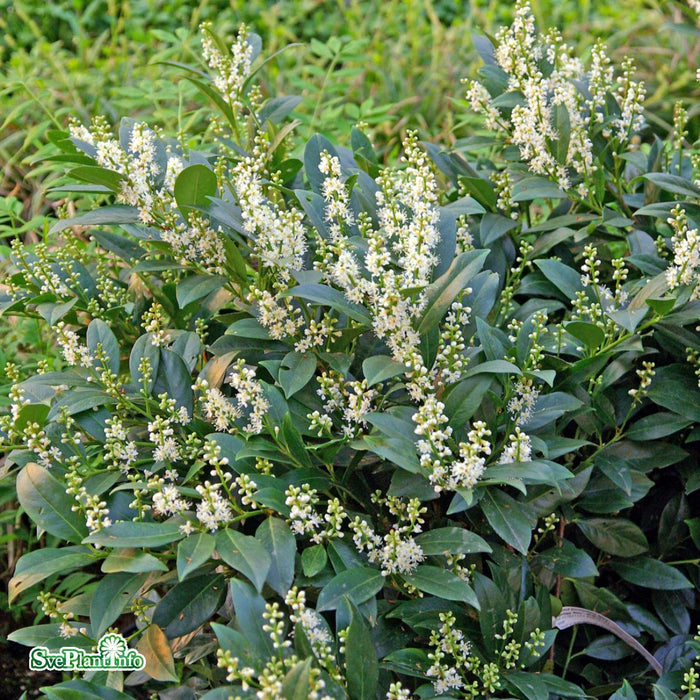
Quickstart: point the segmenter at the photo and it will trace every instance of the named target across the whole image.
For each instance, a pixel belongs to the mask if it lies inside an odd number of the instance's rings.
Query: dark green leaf
[[[305,387],[315,374],[317,363],[315,355],[311,353],[306,354],[294,351],[289,353],[283,358],[278,377],[279,383],[283,390],[287,399]]]
[[[561,546],[555,546],[543,552],[537,556],[536,561],[545,568],[563,576],[574,578],[594,577],[598,575],[598,571],[593,561],[585,551],[574,546],[571,542],[564,540]]]
[[[216,550],[224,561],[235,570],[244,574],[255,586],[258,591],[262,590],[271,565],[271,560],[269,555],[262,543],[254,537],[248,536],[230,528],[227,528],[216,534]]]
[[[80,543],[88,533],[83,515],[72,510],[75,500],[66,493],[65,485],[60,482],[44,468],[30,461],[19,473],[16,482],[17,497],[22,507],[35,524],[42,529],[66,541]]]
[[[347,685],[350,700],[374,700],[376,696],[379,678],[379,665],[376,651],[371,632],[367,623],[356,607],[352,606],[351,620],[345,643],[345,657]]]
[[[347,299],[343,293],[333,288],[318,284],[307,283],[292,287],[281,294],[281,296],[293,296],[297,298],[304,299],[313,303],[329,306],[340,313],[367,326],[371,326],[371,317],[364,307],[349,301]]]
[[[648,550],[649,546],[644,533],[631,521],[619,518],[589,518],[585,520],[579,519],[574,522],[587,538],[601,550],[608,553],[623,557],[634,557]]]
[[[600,347],[605,338],[605,333],[600,327],[591,323],[580,321],[573,321],[565,324],[565,330],[572,335],[583,342],[587,347],[594,348]]]
[[[294,424],[290,413],[286,413],[282,421],[282,428],[281,435],[290,452],[304,467],[312,467],[312,462],[303,440],[299,431]]]
[[[507,604],[503,594],[491,579],[475,571],[473,578],[473,583],[479,604],[479,614],[478,619],[485,648],[492,655],[496,648],[496,643],[495,635],[503,633],[503,622],[506,617]]]
[[[176,296],[180,310],[189,304],[202,298],[223,287],[226,282],[226,278],[206,275],[196,275],[187,278],[178,283],[176,290]]]
[[[481,537],[470,531],[459,527],[444,527],[427,531],[416,536],[415,540],[421,547],[426,555],[441,555],[470,554],[480,552],[492,552],[491,548]]]
[[[112,205],[102,207],[92,210],[73,218],[63,219],[56,222],[49,231],[50,236],[54,234],[71,227],[76,226],[109,225],[131,224],[139,222],[139,210],[135,207],[120,205]]]
[[[114,688],[99,685],[93,682],[89,682],[84,680],[75,679],[73,680],[42,688],[42,693],[47,700],[132,700],[131,696],[124,693]],[[71,642],[71,646],[76,645]]]
[[[547,280],[559,289],[568,299],[572,300],[576,298],[576,293],[583,290],[579,272],[556,260],[550,259],[539,259],[534,261],[537,266],[545,276]]]
[[[438,325],[458,294],[468,286],[468,282],[480,271],[490,251],[480,250],[473,250],[459,255],[442,276],[426,288],[427,303],[417,330],[422,335]]]
[[[259,121],[264,124],[268,120],[276,124],[284,120],[294,108],[301,103],[302,98],[295,95],[288,95],[276,97],[268,101],[259,112],[258,117]]]
[[[106,365],[113,374],[118,374],[120,362],[120,351],[117,339],[110,327],[103,321],[96,318],[91,321],[87,329],[86,339],[87,345],[93,357],[96,358],[99,344],[105,357]],[[96,366],[101,368],[101,363],[96,361]]]
[[[667,590],[663,591],[654,591],[652,597],[654,608],[665,625],[676,635],[688,635],[691,625],[691,617],[688,609],[692,603],[692,595],[689,601],[680,591],[672,590]]]
[[[119,192],[124,178],[122,174],[102,167],[85,165],[74,168],[67,173],[68,177],[75,178],[93,184],[101,185],[114,192]]]
[[[450,571],[436,566],[426,565],[419,565],[411,575],[404,574],[403,579],[423,592],[437,596],[443,599],[464,602],[478,609],[479,603],[476,595],[469,585],[462,579]]]
[[[143,375],[139,369],[142,361],[146,361],[150,364],[151,372],[150,379],[147,386],[148,393],[152,390],[153,385],[158,372],[160,360],[160,348],[152,343],[152,334],[148,333],[141,336],[135,341],[130,354],[129,364],[130,372],[133,383],[141,389],[143,389]]]
[[[697,200],[700,196],[700,189],[689,179],[668,173],[652,172],[644,175],[643,177],[665,191],[690,197]]]
[[[362,366],[363,374],[369,387],[382,382],[390,378],[404,374],[407,370],[406,366],[384,355],[375,355],[364,360]]]
[[[209,574],[190,578],[175,585],[158,604],[154,611],[152,621],[164,630],[166,636],[170,639],[187,634],[196,629],[210,618],[220,605],[225,593],[225,579],[223,575],[213,575]]]
[[[566,166],[571,133],[571,127],[570,120],[567,108],[564,104],[555,104],[553,107],[553,123],[557,136],[555,143],[555,156],[558,162],[562,165]]]
[[[105,547],[124,548],[147,548],[163,546],[182,539],[184,535],[177,524],[168,523],[124,521],[115,523],[88,536],[85,542]]]
[[[693,421],[700,422],[700,391],[692,368],[688,365],[681,365],[677,364],[659,368],[656,372],[648,392],[648,396],[653,402]]]
[[[302,553],[301,559],[303,572],[305,576],[312,578],[322,571],[326,565],[328,558],[324,547],[319,543],[305,549]]]
[[[90,607],[90,621],[94,638],[100,638],[122,613],[127,605],[142,585],[147,577],[143,574],[137,574],[125,572],[109,574],[100,580],[93,594]]]
[[[525,556],[528,552],[531,536],[531,529],[529,521],[524,513],[525,505],[516,501],[505,493],[497,490],[488,489],[484,497],[480,502],[481,507],[489,523],[496,533],[508,544]]]
[[[641,587],[663,590],[677,590],[693,587],[691,582],[677,569],[658,560],[646,556],[624,561],[611,562],[611,567],[625,580]]]
[[[547,685],[541,680],[537,674],[517,671],[506,675],[504,680],[507,685],[522,693],[528,700],[542,700],[550,695]]]
[[[286,674],[282,680],[282,691],[280,696],[286,700],[307,700],[310,695],[310,675],[312,664],[312,658],[308,658],[302,661],[298,661]]]
[[[267,577],[267,584],[284,598],[293,582],[296,550],[296,542],[295,538],[286,522],[278,518],[269,517],[258,528],[256,532],[256,539],[260,541],[270,556],[271,563]]]
[[[342,604],[344,596],[357,605],[361,604],[376,594],[383,587],[384,578],[379,571],[365,567],[360,567],[340,572],[320,591],[316,608],[319,612],[327,610],[335,610]]]
[[[187,410],[189,416],[193,416],[193,393],[191,388],[192,382],[191,374],[181,357],[171,350],[160,348],[160,360],[158,366],[158,373],[154,384],[153,391],[156,395],[167,393],[170,398],[174,399],[178,408],[183,407]]]
[[[556,183],[543,177],[535,176],[531,176],[518,181],[513,185],[512,190],[511,198],[513,202],[531,201],[537,199],[562,199],[567,196],[559,187]]]
[[[59,549],[51,548],[43,548],[34,550],[23,555],[16,564],[13,576],[9,583],[8,590],[8,598],[10,603],[21,592],[27,589],[51,575],[57,573],[67,573],[75,569],[88,566],[95,561],[95,556],[89,548],[80,545],[63,547]]]
[[[210,559],[215,547],[215,539],[211,534],[198,532],[190,535],[185,539],[180,541],[177,552],[177,566],[178,578],[182,581],[190,574]]]

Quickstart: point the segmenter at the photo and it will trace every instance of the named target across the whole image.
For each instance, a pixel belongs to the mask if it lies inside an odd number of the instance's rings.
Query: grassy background
[[[47,211],[43,171],[32,166],[50,128],[64,128],[71,113],[84,121],[101,112],[116,122],[121,115],[141,117],[172,132],[195,132],[208,126],[191,87],[173,70],[158,62],[169,59],[198,62],[197,26],[205,18],[213,21],[219,33],[233,32],[242,21],[263,37],[266,56],[293,42],[303,43],[278,56],[265,73],[268,94],[302,94],[306,99],[297,111],[302,121],[300,136],[307,137],[318,129],[342,142],[357,121],[368,123],[380,148],[392,149],[405,127],[418,128],[433,140],[447,142],[471,132],[475,122],[460,102],[463,92],[460,79],[474,74],[480,64],[471,44],[472,31],[491,32],[511,19],[512,3],[499,0],[294,0],[273,3],[262,0],[204,0],[198,4],[179,0],[70,0],[48,3],[38,0],[15,0],[0,17],[0,71],[7,76],[0,93],[0,195],[14,194],[21,203],[22,222]],[[676,99],[695,91],[696,43],[690,10],[674,0],[533,0],[532,5],[541,27],[556,26],[583,54],[598,36],[606,40],[614,57],[633,54],[650,89],[648,104],[664,128]],[[0,208],[0,226],[12,219],[6,204]],[[673,28],[673,24],[684,24],[684,33]]]

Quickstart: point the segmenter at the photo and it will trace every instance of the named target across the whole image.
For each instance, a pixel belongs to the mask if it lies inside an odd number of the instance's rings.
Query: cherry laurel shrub
[[[599,45],[585,64],[553,33],[539,36],[527,3],[518,4],[513,25],[476,43],[486,65],[465,91],[488,128],[447,151],[407,133],[400,164],[382,168],[367,136],[355,128],[348,150],[316,134],[304,146],[293,141],[295,97],[264,98],[256,86],[261,40],[243,29],[231,46],[203,26],[204,69],[189,67],[187,76],[212,103],[219,139],[196,151],[125,118],[116,137],[103,120],[48,134],[80,213],[57,221],[39,245],[15,245],[3,311],[42,318],[53,329],[64,360],[27,377],[14,366],[11,410],[1,421],[20,504],[45,539],[18,562],[8,595],[15,605],[36,606],[38,624],[11,633],[18,644],[92,649],[106,631],[120,631],[147,659],[143,671],[81,673],[45,691],[47,697],[278,698],[469,698],[698,697],[699,520],[697,446],[700,436],[700,234],[700,160],[685,141],[685,111],[678,107],[674,133],[664,142],[644,126],[643,91],[628,62],[617,72]]]

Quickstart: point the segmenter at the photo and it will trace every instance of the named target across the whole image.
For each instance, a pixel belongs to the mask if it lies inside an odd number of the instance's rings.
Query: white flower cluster
[[[325,175],[322,185],[322,194],[325,204],[325,218],[328,223],[330,240],[321,239],[319,243],[319,253],[322,260],[315,262],[315,268],[324,272],[326,279],[342,288],[351,301],[361,302],[369,287],[367,280],[363,278],[359,264],[347,235],[349,226],[354,223],[354,216],[349,207],[350,194],[342,178],[340,159],[324,150],[320,155],[319,171]]]
[[[514,433],[509,436],[509,441],[498,460],[498,464],[505,464],[517,462],[526,462],[531,461],[531,457],[532,449],[530,437],[526,434],[517,426]]]
[[[462,633],[455,625],[456,621],[453,612],[439,613],[442,624],[439,630],[431,633],[430,644],[434,650],[428,653],[428,657],[432,664],[426,672],[427,677],[434,678],[433,684],[436,694],[442,694],[452,689],[457,691],[465,686],[461,673],[470,670],[472,665],[470,660],[471,646]]]
[[[114,467],[126,472],[138,457],[138,453],[136,444],[133,440],[129,440],[127,431],[120,419],[115,416],[105,420],[105,444],[104,446],[106,461]]]
[[[172,207],[173,195],[165,186],[158,186],[157,179],[161,172],[156,150],[156,135],[146,124],[138,122],[132,125],[126,149],[111,133],[104,119],[96,118],[93,122],[91,128],[76,124],[70,126],[71,136],[91,148],[98,165],[121,175],[120,188],[117,199],[121,202],[138,208],[141,222],[145,224],[155,223],[154,213]],[[171,155],[167,164],[170,176],[168,180],[174,183],[174,172],[182,168],[181,160],[176,156]]]
[[[319,417],[314,424],[322,428],[324,425],[328,425],[329,414],[335,412],[341,412],[343,419],[343,433],[349,437],[357,437],[362,430],[367,427],[366,416],[374,410],[374,401],[377,395],[376,389],[367,388],[367,380],[357,381],[346,381],[340,373],[333,370],[323,371],[317,379],[319,386],[317,393],[323,402],[325,417]]]
[[[70,366],[80,366],[88,368],[92,367],[93,363],[93,359],[89,350],[86,345],[82,344],[77,333],[67,328],[65,322],[61,321],[56,326],[57,336],[57,340],[66,361]]]
[[[295,335],[304,323],[300,310],[292,306],[289,298],[276,296],[266,290],[251,286],[248,301],[255,304],[257,317],[260,324],[265,328],[272,339],[279,340]]]
[[[612,149],[618,151],[643,124],[642,109],[645,92],[643,85],[633,80],[633,67],[630,61],[623,62],[621,78],[616,83],[613,69],[602,45],[598,42],[592,50],[591,66],[588,71],[556,32],[551,32],[541,40],[537,35],[533,13],[527,0],[519,0],[516,5],[513,22],[510,27],[503,27],[496,35],[495,57],[498,64],[508,77],[508,90],[522,94],[522,102],[513,107],[509,123],[499,112],[486,88],[475,80],[471,82],[466,96],[473,109],[485,115],[488,128],[508,133],[532,172],[550,177],[565,189],[572,187],[570,169],[583,179],[578,188],[580,196],[586,196],[596,166],[593,161],[592,140],[594,128],[606,118],[606,97],[614,98],[619,106],[619,114],[612,118],[602,135],[618,142]],[[557,141],[563,136],[557,126],[557,122],[568,123],[569,138],[565,153],[557,153]],[[557,111],[566,110],[567,119],[557,120]],[[588,92],[579,89],[581,84],[587,84]],[[543,60],[549,64],[548,70],[543,70]]]
[[[397,520],[383,537],[377,533],[367,521],[357,516],[350,524],[350,528],[353,532],[353,541],[359,552],[367,552],[369,561],[379,565],[383,577],[397,573],[404,574],[411,574],[425,558],[423,550],[413,537],[422,531],[423,517],[427,510],[416,497],[405,503],[396,497],[382,497],[380,493],[374,493],[373,500],[378,504],[387,506],[390,512]]]
[[[361,235],[367,240],[368,247],[364,257],[364,271],[345,234],[347,226],[355,220],[348,207],[349,194],[342,180],[339,160],[325,152],[321,156],[320,171],[326,175],[322,187],[326,204],[326,217],[336,222],[331,227],[331,244],[321,247],[323,258],[320,268],[343,290],[350,301],[367,305],[372,313],[373,328],[378,338],[385,339],[395,359],[427,374],[418,351],[420,339],[412,324],[426,301],[421,294],[414,301],[402,293],[406,288],[425,287],[430,281],[430,274],[437,261],[435,250],[440,238],[437,182],[426,156],[420,148],[415,134],[411,133],[403,141],[405,168],[398,170],[385,169],[377,181],[382,189],[376,193],[379,228],[374,231],[368,221],[358,221]]]
[[[514,388],[514,395],[509,401],[507,407],[512,419],[519,425],[524,424],[530,418],[534,406],[539,396],[539,390],[535,387],[534,380],[530,378],[523,377],[519,379]]]
[[[208,64],[216,73],[214,83],[217,89],[232,108],[234,114],[242,109],[241,97],[244,84],[250,73],[253,50],[253,46],[247,39],[247,31],[245,26],[241,25],[236,39],[228,51],[219,46],[211,33],[212,24],[207,22],[201,24],[203,55]]]
[[[484,471],[486,459],[491,453],[491,445],[488,439],[491,433],[483,422],[477,420],[468,434],[468,441],[459,443],[459,451],[455,454],[449,443],[452,433],[452,428],[446,424],[449,420],[444,414],[444,405],[433,396],[429,396],[412,417],[417,424],[414,432],[421,437],[417,444],[421,464],[429,473],[429,479],[437,493],[445,489],[472,488]]]
[[[12,249],[12,258],[19,268],[24,271],[27,279],[33,279],[37,284],[41,293],[54,294],[58,297],[71,297],[72,293],[65,280],[66,278],[73,282],[77,282],[74,271],[74,260],[69,256],[63,259],[43,243],[38,243],[32,246],[32,254],[28,255],[28,247],[19,237],[13,239],[10,244]],[[11,279],[7,279],[7,281],[3,280],[11,291],[15,289]]]
[[[126,149],[112,136],[104,120],[98,118],[94,120],[90,129],[82,125],[70,125],[71,136],[85,145],[87,151],[96,158],[98,165],[122,175],[117,201],[139,208],[139,219],[143,224],[158,225],[161,240],[171,245],[175,257],[183,264],[194,264],[212,274],[225,274],[226,253],[221,243],[221,228],[212,228],[209,221],[199,211],[189,210],[184,220],[175,200],[174,193],[175,180],[186,165],[182,157],[168,152],[167,146],[160,155],[156,143],[156,134],[141,122],[132,124]],[[158,158],[165,160],[165,172],[161,174],[162,168]],[[61,280],[51,280],[54,285]]]
[[[339,234],[343,225],[350,225],[354,223],[354,216],[349,207],[350,194],[342,178],[341,164],[339,158],[330,154],[324,150],[320,156],[319,171],[326,176],[322,184],[322,194],[325,204],[325,216],[331,227],[331,235]]]
[[[434,251],[440,239],[438,226],[439,214],[437,206],[438,194],[437,182],[428,163],[427,157],[420,147],[414,134],[410,134],[403,142],[406,169],[387,171],[377,180],[383,189],[377,193],[379,223],[392,243],[399,267],[403,270],[402,285],[408,287],[418,287],[429,283],[432,269],[438,261]]]
[[[332,638],[326,622],[318,612],[306,606],[306,593],[295,586],[290,589],[285,597],[285,604],[291,608],[290,621],[295,624],[300,623],[306,637],[312,646],[316,655],[322,660],[326,657],[330,657],[332,652],[331,646]]]
[[[173,211],[168,212],[164,218],[165,222],[160,231],[161,240],[171,245],[174,255],[182,264],[193,263],[198,265],[211,274],[225,275],[226,252],[221,240],[221,227],[213,228],[209,220],[198,211],[190,210],[187,214],[187,222],[183,221],[179,215]]]
[[[221,493],[222,483],[212,483],[208,480],[201,484],[197,485],[195,489],[201,498],[196,508],[196,516],[200,523],[212,532],[217,531],[220,526],[232,520],[233,514],[230,503],[226,495]]]
[[[685,213],[679,206],[672,210],[673,216],[669,217],[668,222],[673,229],[672,244],[674,257],[673,262],[666,270],[666,276],[669,287],[673,289],[681,285],[693,286],[691,300],[697,300],[700,296],[700,236],[698,229],[689,227]]]
[[[468,360],[463,354],[466,346],[466,342],[463,333],[463,328],[469,321],[469,315],[472,310],[457,300],[451,306],[443,321],[442,325],[439,348],[435,361],[435,366],[438,370],[441,381],[450,383],[458,380],[466,367]],[[462,294],[470,294],[472,290],[467,287]]]
[[[235,432],[236,429],[235,420],[240,417],[241,413],[232,400],[225,396],[219,389],[214,387],[209,388],[206,381],[200,378],[192,388],[203,391],[200,397],[200,404],[205,418],[214,425],[218,432]]]
[[[182,513],[190,508],[191,504],[182,497],[176,485],[172,483],[165,483],[165,479],[161,479],[161,488],[153,495],[152,502],[152,510],[154,514],[159,515],[169,516]]]
[[[315,489],[311,488],[307,483],[300,486],[290,485],[285,491],[285,505],[291,509],[288,519],[292,531],[299,535],[310,535],[312,540],[316,543],[320,543],[325,540],[343,537],[342,525],[347,516],[339,500],[335,497],[328,502],[325,513],[322,517],[319,513],[320,500]]]
[[[293,641],[285,634],[285,617],[277,602],[265,604],[263,631],[267,633],[272,643],[274,655],[262,664],[257,664],[256,668],[241,666],[240,659],[229,650],[217,649],[217,666],[226,669],[228,682],[239,681],[244,692],[253,687],[257,689],[253,696],[260,700],[280,700],[285,697],[284,686],[290,671],[296,667],[300,660],[296,654],[289,651]],[[286,602],[294,611],[290,617],[292,621],[301,623],[304,630],[302,619],[316,623],[309,628],[317,640],[320,657],[316,657],[332,679],[338,681],[342,679],[330,645],[330,633],[326,631],[328,641],[319,642],[320,637],[326,637],[321,630],[325,624],[315,612],[306,609],[304,592],[292,589],[287,597]],[[312,700],[332,700],[331,696],[324,693],[326,683],[322,676],[322,669],[315,665],[310,668],[303,686],[297,681],[294,691]]]
[[[263,419],[269,407],[269,403],[265,397],[263,387],[255,378],[256,372],[254,368],[246,366],[245,360],[241,358],[234,366],[225,382],[237,392],[232,399],[224,395],[220,389],[208,386],[208,382],[202,378],[198,378],[192,388],[200,393],[199,401],[205,418],[213,424],[218,432],[234,433],[240,430],[247,434],[257,434],[263,430]],[[246,416],[248,421],[241,429],[237,424],[237,420]]]
[[[342,336],[342,331],[337,328],[338,319],[328,315],[324,315],[318,322],[316,319],[310,318],[304,330],[304,337],[300,340],[296,342],[294,347],[295,351],[304,353],[312,348],[321,348],[329,341]]]
[[[267,199],[263,189],[263,179],[268,177],[265,166],[265,154],[269,145],[266,136],[259,132],[251,155],[242,159],[233,170],[232,180],[238,203],[240,207],[244,228],[254,243],[255,251],[263,266],[285,272],[302,269],[303,257],[306,248],[306,231],[303,225],[303,214],[293,207],[282,207]]]
[[[248,422],[243,428],[244,432],[250,434],[260,433],[263,428],[263,418],[269,408],[269,402],[265,399],[263,387],[255,378],[256,370],[245,365],[245,361],[241,358],[237,362],[226,381],[236,392],[236,399],[238,408],[241,413],[247,412]]]
[[[110,527],[112,523],[106,501],[102,500],[98,494],[90,494],[87,490],[85,486],[81,485],[77,479],[71,480],[69,475],[68,481],[69,485],[66,490],[66,492],[73,495],[77,503],[70,508],[74,512],[80,512],[84,514],[86,519],[86,526],[91,534],[103,528]]]

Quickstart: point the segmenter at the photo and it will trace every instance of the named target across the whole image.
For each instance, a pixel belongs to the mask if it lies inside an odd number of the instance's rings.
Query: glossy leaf
[[[191,534],[185,539],[179,542],[177,552],[177,567],[178,577],[180,581],[184,580],[187,576],[196,570],[210,559],[215,547],[215,539],[211,534],[199,532]]]
[[[87,329],[86,339],[87,345],[93,357],[97,357],[98,345],[105,357],[105,363],[109,370],[114,374],[118,374],[120,363],[120,348],[116,337],[110,327],[103,321],[96,318],[91,321]],[[95,366],[101,368],[101,362],[95,360]]]
[[[688,588],[692,588],[692,584],[680,570],[660,561],[646,556],[624,561],[618,561],[611,563],[612,569],[625,580],[638,586],[646,588],[666,590],[678,590]]]
[[[160,600],[153,613],[152,622],[162,628],[166,636],[170,639],[188,634],[207,621],[219,606],[225,595],[225,579],[222,574],[191,577],[177,584]]]
[[[201,164],[195,164],[187,167],[180,172],[175,181],[173,191],[178,206],[186,217],[188,212],[199,207],[206,207],[217,190],[217,178],[213,171]]]
[[[283,390],[287,399],[305,387],[313,377],[316,371],[317,363],[316,356],[310,353],[305,354],[293,351],[289,353],[283,358],[278,377],[279,383]]]
[[[648,551],[649,547],[647,540],[641,529],[629,520],[618,518],[590,518],[575,520],[576,524],[583,534],[602,551],[622,557],[633,557]]]
[[[78,512],[73,511],[74,499],[66,493],[65,488],[57,479],[44,468],[31,461],[18,474],[16,484],[17,497],[22,507],[36,525],[63,540],[75,543],[81,543],[88,533],[84,517]]]
[[[529,521],[524,512],[525,507],[503,492],[495,490],[488,490],[480,503],[482,509],[489,523],[494,530],[506,543],[510,545],[523,555],[527,554],[531,538],[531,529]]]
[[[256,532],[256,540],[262,543],[270,558],[270,564],[266,583],[282,597],[286,595],[294,579],[296,548],[296,542],[295,538],[286,522],[278,518],[269,517],[261,523]]]
[[[384,586],[384,578],[379,571],[365,567],[361,567],[343,571],[338,574],[323,588],[319,594],[316,607],[317,611],[336,610],[342,603],[343,597],[347,596],[349,600],[357,605],[365,602],[377,593]]]
[[[410,575],[404,573],[403,577],[406,581],[419,590],[446,600],[452,600],[466,603],[473,607],[478,609],[479,605],[476,594],[466,582],[455,574],[445,569],[430,565],[420,565]]]
[[[443,527],[429,530],[416,536],[414,541],[421,546],[425,555],[441,555],[470,554],[480,552],[492,552],[491,547],[479,535],[459,527]]]
[[[170,544],[181,539],[184,535],[178,525],[167,523],[122,521],[124,522],[117,522],[94,533],[85,538],[85,542],[105,547],[126,548],[152,548]]]
[[[243,534],[230,528],[225,528],[216,535],[216,550],[220,556],[229,566],[245,575],[255,586],[258,591],[262,590],[264,584],[271,566],[271,559],[265,547],[260,540]]]
[[[353,605],[350,624],[345,642],[345,657],[348,685],[348,695],[351,700],[372,700],[376,697],[379,678],[379,664],[375,647],[371,632],[366,620]]]

